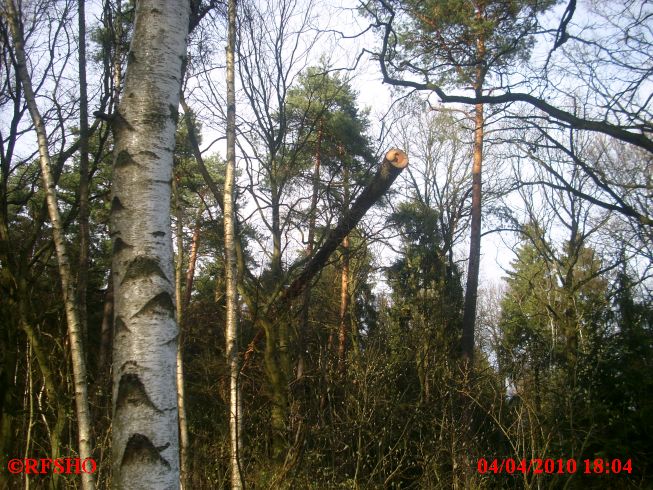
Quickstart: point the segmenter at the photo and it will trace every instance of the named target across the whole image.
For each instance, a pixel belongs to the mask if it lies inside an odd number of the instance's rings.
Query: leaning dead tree
[[[408,156],[400,149],[391,149],[387,153],[376,174],[372,178],[349,210],[330,233],[320,248],[304,266],[301,273],[292,282],[280,298],[274,301],[274,306],[267,314],[267,318],[288,308],[291,302],[305,291],[311,281],[324,266],[331,255],[354,228],[370,208],[383,197],[397,177],[408,166]],[[256,344],[263,338],[265,331],[263,329],[258,331],[248,348],[244,361],[247,362],[254,350]]]
[[[398,149],[391,149],[386,155],[378,170],[349,210],[341,219],[337,225],[330,233],[321,247],[304,267],[301,274],[295,279],[284,293],[280,301],[275,302],[277,310],[285,307],[294,299],[302,293],[312,279],[325,265],[327,260],[340,244],[348,235],[372,206],[383,197],[397,177],[408,164],[408,157],[404,152]]]

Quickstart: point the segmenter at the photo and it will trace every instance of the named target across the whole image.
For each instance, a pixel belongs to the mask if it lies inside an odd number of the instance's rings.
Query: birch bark
[[[229,368],[230,378],[230,401],[229,412],[231,488],[235,490],[243,489],[243,484],[239,461],[239,452],[242,445],[241,441],[240,420],[240,403],[238,347],[237,269],[236,260],[234,191],[236,131],[235,120],[236,113],[235,100],[235,56],[236,28],[236,0],[228,0],[228,39],[226,52],[227,74],[227,156],[224,193],[224,216],[226,287],[226,331],[225,335],[227,363]]]
[[[178,178],[176,174],[173,179],[172,187],[175,203],[176,222],[177,226],[176,235],[177,258],[175,265],[175,278],[176,318],[179,331],[177,350],[176,369],[177,397],[179,420],[180,466],[180,485],[182,489],[187,487],[188,461],[188,427],[186,414],[183,355],[184,321],[185,320],[186,304],[182,298],[182,274],[184,258],[183,229],[183,214],[181,206],[181,199],[177,184]]]
[[[13,0],[8,0],[5,4],[7,18],[14,44],[17,74],[23,87],[25,100],[36,131],[38,145],[41,174],[52,231],[62,288],[70,345],[73,370],[76,407],[79,451],[80,459],[92,458],[91,429],[91,419],[88,400],[88,388],[86,376],[86,365],[80,325],[77,300],[64,232],[57,201],[56,188],[52,174],[48,140],[46,128],[37,105],[35,94],[28,71],[24,41],[19,11]],[[95,489],[95,484],[93,473],[82,473],[82,485],[85,490]]]
[[[176,361],[178,330],[175,315],[173,257],[170,212],[171,182],[182,65],[185,56],[190,4],[171,0],[141,0],[136,2],[134,27],[121,101],[113,121],[115,145],[111,219],[112,223],[115,332],[113,359],[113,482],[114,488],[157,489],[179,488],[179,460]]]

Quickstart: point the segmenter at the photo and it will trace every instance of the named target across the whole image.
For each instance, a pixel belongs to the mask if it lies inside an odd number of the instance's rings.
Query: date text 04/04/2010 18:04
[[[578,462],[574,459],[555,459],[551,458],[543,459],[516,459],[511,458],[501,459],[496,458],[489,461],[484,458],[479,458],[477,464],[477,469],[480,474],[492,473],[496,474],[505,473],[509,474],[518,473],[528,474],[532,472],[534,474],[571,474],[579,472],[586,474],[607,474],[632,473],[632,459],[623,460],[617,459],[585,459]]]

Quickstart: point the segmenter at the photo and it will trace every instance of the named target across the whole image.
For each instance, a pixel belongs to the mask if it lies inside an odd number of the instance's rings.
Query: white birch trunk
[[[235,235],[235,217],[234,194],[236,130],[235,121],[235,68],[236,0],[228,0],[228,40],[226,52],[227,80],[227,160],[224,193],[224,221],[226,268],[226,354],[230,377],[230,395],[229,412],[230,446],[231,488],[235,490],[243,489],[243,484],[239,461],[239,455],[241,444],[240,417],[240,404],[238,346],[237,274]]]
[[[178,188],[176,184],[176,180],[173,180],[173,191],[175,198],[175,209],[177,224],[177,258],[175,266],[175,282],[177,313],[176,316],[179,332],[177,351],[177,369],[176,373],[177,391],[177,398],[179,417],[180,468],[180,486],[183,490],[187,486],[188,460],[188,445],[189,441],[188,432],[188,428],[185,405],[185,393],[184,378],[183,355],[184,323],[185,309],[187,305],[183,299],[182,290],[182,273],[184,257],[183,250],[183,216]]]
[[[112,216],[115,333],[113,357],[113,486],[120,489],[166,489],[179,487],[179,460],[176,364],[178,329],[175,317],[173,256],[170,214],[171,181],[182,62],[185,55],[190,3],[170,0],[140,0],[136,2],[135,23],[121,101],[113,123],[115,141]]]
[[[92,458],[91,427],[91,419],[88,400],[86,365],[77,305],[77,298],[73,282],[70,263],[57,201],[56,187],[52,174],[47,134],[45,126],[36,102],[36,98],[28,71],[24,43],[19,14],[13,0],[8,0],[5,4],[9,26],[14,43],[17,71],[23,88],[25,100],[37,134],[40,167],[48,212],[52,227],[53,239],[58,262],[71,350],[76,405],[79,451],[80,459]],[[84,490],[90,490],[95,488],[94,474],[90,473],[82,473],[82,486]]]

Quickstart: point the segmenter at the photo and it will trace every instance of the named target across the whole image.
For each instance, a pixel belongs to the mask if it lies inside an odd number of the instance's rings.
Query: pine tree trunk
[[[113,358],[113,484],[115,488],[167,489],[179,487],[179,459],[176,372],[178,330],[175,314],[173,256],[170,215],[171,184],[177,115],[180,94],[182,61],[185,54],[190,5],[169,0],[141,0],[136,2],[134,28],[121,102],[113,122],[115,146],[112,206],[113,270],[115,305],[115,332]]]
[[[462,326],[462,359],[468,366],[472,366],[474,354],[474,338],[479,272],[480,266],[481,230],[482,165],[483,153],[484,123],[483,104],[477,104],[475,110],[475,124],[472,177],[472,194],[471,225],[469,259]]]
[[[341,288],[338,337],[338,371],[344,374],[345,366],[346,344],[346,336],[348,328],[349,310],[349,303],[350,299],[349,290],[349,239],[346,235],[342,242]],[[348,210],[349,206],[349,170],[347,164],[343,161],[344,168],[343,181],[344,194],[343,203],[343,209]]]
[[[110,351],[112,347],[113,333],[113,287],[112,272],[110,269],[109,274],[109,280],[104,302],[101,330],[100,351],[97,370],[101,379],[109,371],[107,370],[110,359]]]
[[[484,129],[484,104],[475,104],[475,120],[473,154],[471,224],[469,258],[462,326],[461,356],[465,369],[472,367],[474,355],[474,340],[480,264],[482,205],[482,176]],[[478,61],[476,67],[475,92],[477,97],[481,97],[483,93],[483,87],[487,69],[485,65],[486,49],[484,36],[480,34],[476,40],[476,53]],[[479,22],[485,17],[485,9],[484,4],[480,4],[476,10],[476,18]]]
[[[190,485],[188,481],[189,467],[188,463],[189,435],[186,405],[183,358],[183,350],[185,335],[185,321],[192,290],[194,274],[197,258],[197,252],[199,244],[201,209],[200,209],[193,233],[188,266],[185,277],[185,285],[182,297],[181,278],[177,279],[180,283],[176,286],[178,297],[177,301],[179,334],[177,354],[177,393],[179,416],[180,460],[180,480],[182,488],[186,488]],[[183,249],[183,240],[178,245],[178,250]],[[178,230],[179,237],[182,230]],[[179,253],[180,260],[183,254]],[[181,219],[178,214],[177,220]],[[181,268],[178,273],[181,274]]]
[[[197,252],[199,243],[201,209],[194,228],[188,266],[186,273],[183,299],[178,299],[177,305],[180,312],[178,316],[179,336],[177,354],[177,393],[179,416],[180,458],[180,480],[182,488],[188,488],[189,484],[188,477],[189,473],[188,454],[190,441],[189,440],[188,420],[187,418],[183,358],[183,350],[185,335],[185,321],[192,290],[194,274],[197,258]],[[181,298],[181,288],[180,285],[176,288]]]
[[[194,277],[200,241],[200,237],[202,213],[202,207],[199,208],[195,223],[191,243],[191,247],[186,275],[183,300],[182,305],[183,311],[186,312],[191,299]]]
[[[36,131],[39,153],[39,159],[48,212],[51,221],[53,238],[58,262],[71,350],[75,393],[79,450],[80,459],[92,458],[91,421],[88,399],[88,388],[86,376],[86,364],[76,294],[65,237],[57,202],[56,188],[52,174],[46,129],[36,102],[36,98],[28,71],[22,30],[18,12],[13,0],[9,0],[5,3],[9,25],[14,42],[17,73],[23,87],[25,100]],[[82,487],[87,490],[95,488],[94,475],[90,473],[82,473]]]
[[[473,153],[471,221],[469,258],[463,313],[461,346],[462,374],[459,400],[462,406],[461,415],[461,421],[462,429],[460,450],[457,455],[460,465],[460,480],[466,488],[476,486],[474,482],[475,474],[470,470],[472,466],[470,449],[473,445],[473,408],[468,396],[471,386],[471,374],[474,360],[475,328],[480,266],[481,241],[482,201],[482,176],[484,129],[484,104],[475,104],[475,119]],[[476,39],[477,56],[480,61],[476,68],[475,92],[477,97],[482,96],[486,69],[483,62],[485,58],[485,41],[482,35]],[[477,10],[477,20],[481,20],[485,14],[484,8],[481,4]]]
[[[226,290],[226,331],[225,335],[227,364],[229,368],[230,386],[229,418],[230,440],[230,455],[231,489],[236,490],[243,489],[243,484],[239,459],[239,455],[242,445],[240,424],[241,408],[239,380],[238,337],[238,319],[237,276],[235,226],[235,204],[234,200],[236,131],[235,70],[236,16],[236,0],[228,0],[228,39],[226,56],[227,66],[227,164],[225,177],[224,198],[224,215]]]

